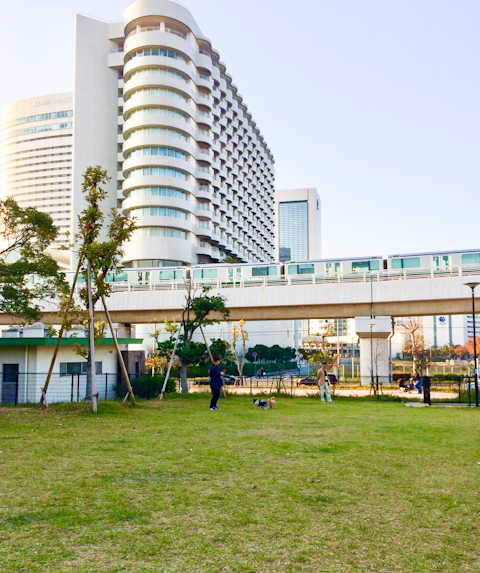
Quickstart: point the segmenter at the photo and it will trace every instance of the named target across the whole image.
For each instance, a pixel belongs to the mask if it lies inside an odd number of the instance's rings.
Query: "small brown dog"
[[[275,398],[273,395],[272,397],[268,399],[267,404],[268,402],[268,408],[271,409],[276,409],[276,403]]]

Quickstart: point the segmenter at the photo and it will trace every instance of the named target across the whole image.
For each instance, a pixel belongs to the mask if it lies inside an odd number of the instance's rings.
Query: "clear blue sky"
[[[275,156],[277,189],[316,186],[322,198],[322,253],[324,257],[388,254],[433,250],[480,248],[479,218],[480,98],[480,2],[476,0],[299,0],[292,2],[273,0],[184,0],[205,35],[213,41]],[[73,67],[74,15],[79,12],[110,21],[122,19],[128,0],[51,0],[15,2],[0,0],[1,107],[15,100],[72,89]]]

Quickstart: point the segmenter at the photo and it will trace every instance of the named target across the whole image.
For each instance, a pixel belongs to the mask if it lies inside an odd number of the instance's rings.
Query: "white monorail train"
[[[248,284],[283,284],[287,282],[291,284],[315,281],[324,282],[343,280],[357,280],[382,276],[384,279],[393,278],[424,276],[439,276],[451,274],[460,270],[467,272],[480,272],[480,249],[477,250],[390,255],[386,259],[381,256],[311,260],[280,263],[280,262],[196,265],[190,266],[143,268],[123,268],[119,273],[107,276],[107,281],[114,284],[119,290],[135,285],[154,285],[180,288],[188,279],[199,285],[222,286]]]

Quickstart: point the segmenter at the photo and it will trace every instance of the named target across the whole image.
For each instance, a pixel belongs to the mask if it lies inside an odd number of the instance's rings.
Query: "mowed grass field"
[[[221,412],[208,411],[208,395],[187,395],[140,403],[136,408],[102,402],[96,416],[81,405],[60,405],[47,408],[0,408],[0,571],[4,573],[35,572],[64,573],[131,572],[135,573],[290,572],[480,572],[480,413],[474,409],[407,408],[400,402],[338,400],[331,406],[313,398],[279,398],[277,410],[258,411],[247,397],[231,396],[220,401]]]

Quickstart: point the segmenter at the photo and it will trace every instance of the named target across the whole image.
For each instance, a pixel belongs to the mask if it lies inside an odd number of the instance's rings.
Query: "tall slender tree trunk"
[[[188,364],[186,364],[182,362],[181,365],[180,370],[181,390],[182,393],[188,393],[188,385],[187,376]]]

